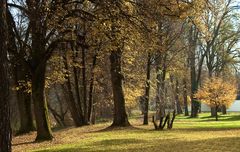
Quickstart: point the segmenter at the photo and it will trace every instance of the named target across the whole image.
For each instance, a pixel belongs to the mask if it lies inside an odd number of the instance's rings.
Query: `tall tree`
[[[0,0],[0,34],[1,32],[0,39],[0,85],[1,83],[0,92],[0,152],[11,152],[11,135],[10,116],[10,104],[8,98],[9,91],[8,72],[7,52],[8,46],[7,47],[8,39],[8,35],[7,31],[8,31],[6,16],[6,8],[7,10],[6,0],[2,0],[1,2]]]

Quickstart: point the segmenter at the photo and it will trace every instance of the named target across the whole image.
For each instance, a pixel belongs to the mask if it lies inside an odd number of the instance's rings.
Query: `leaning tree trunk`
[[[76,127],[79,127],[83,125],[82,118],[80,114],[78,108],[77,110],[78,105],[77,107],[74,97],[74,94],[72,90],[72,88],[71,81],[69,76],[67,76],[65,77],[66,81],[66,86],[67,88],[64,87],[64,85],[62,85],[63,90],[66,94],[68,98],[67,103],[72,117]],[[66,71],[69,71],[68,61],[67,58],[66,53],[63,57],[64,61],[64,64]],[[65,74],[69,75],[69,73],[67,73]]]
[[[128,120],[127,114],[125,108],[125,101],[122,83],[123,76],[121,72],[121,59],[122,53],[120,49],[115,50],[117,51],[112,51],[110,56],[111,68],[111,78],[113,95],[114,109],[114,115],[113,122],[111,126],[129,126],[130,124]]]
[[[1,0],[0,3],[0,34],[1,32],[0,39],[0,88],[0,152],[11,152],[11,135],[10,116],[10,104],[8,98],[9,90],[8,73],[7,68],[8,70],[7,55],[7,32],[6,13],[6,2],[5,0]]]
[[[50,140],[53,138],[51,130],[49,121],[48,110],[45,94],[45,77],[46,67],[46,63],[40,63],[42,64],[38,64],[37,68],[33,71],[32,72],[32,97],[34,105],[35,119],[36,119],[37,135],[36,140]]]
[[[146,125],[148,124],[148,114],[149,102],[150,86],[150,80],[151,64],[151,56],[149,52],[148,54],[147,69],[147,73],[146,84],[145,93],[144,100],[145,98],[144,103],[144,117],[143,124]]]

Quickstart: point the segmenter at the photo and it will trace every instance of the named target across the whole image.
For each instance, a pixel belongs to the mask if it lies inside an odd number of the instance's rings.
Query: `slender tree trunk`
[[[175,91],[176,93],[175,98],[177,109],[177,114],[182,114],[183,113],[182,110],[179,99],[179,83],[177,79],[176,82],[176,87]]]
[[[8,97],[9,93],[8,71],[7,54],[7,48],[8,50],[7,41],[7,31],[6,11],[6,2],[5,0],[1,0],[0,3],[0,34],[1,32],[0,39],[0,85],[1,83],[0,90],[0,152],[11,152],[11,138],[12,140],[11,134],[10,115],[10,105]]]
[[[89,99],[88,104],[88,119],[90,122],[93,112],[93,95],[94,85],[95,75],[94,71],[96,64],[97,59],[97,55],[98,54],[94,55],[92,63],[91,74],[91,76],[89,88],[89,97],[88,101]]]
[[[50,126],[49,118],[48,113],[48,109],[45,94],[45,77],[46,67],[46,63],[42,63],[41,65],[40,63],[34,71],[32,71],[32,97],[34,104],[34,109],[36,122],[37,130],[37,135],[36,140],[50,140],[53,138],[52,133]]]
[[[149,102],[150,86],[150,78],[151,74],[150,76],[151,70],[151,56],[149,52],[148,54],[147,67],[146,72],[147,70],[146,74],[147,72],[146,84],[145,91],[144,100],[145,98],[144,103],[144,118],[143,123],[144,125],[148,125],[148,114]]]
[[[17,90],[17,99],[20,116],[20,128],[18,132],[18,134],[22,134],[27,133],[31,131],[35,130],[35,128],[33,122],[31,99],[31,94],[26,92],[28,91],[26,90],[30,88],[27,88],[24,87]],[[25,71],[27,71],[26,67],[22,67],[26,64],[22,63],[23,64],[19,63],[22,65],[18,65],[14,68],[15,72],[15,84],[18,85],[19,81],[23,81],[25,82],[30,81],[25,77],[31,75]]]
[[[113,93],[114,111],[114,116],[112,126],[129,126],[130,124],[128,120],[128,119],[125,107],[125,101],[122,83],[123,77],[121,69],[121,61],[122,53],[120,49],[119,48],[115,51],[112,51],[110,56],[110,60],[111,72],[110,70],[111,75],[112,89]]]
[[[86,72],[86,56],[85,51],[86,51],[84,47],[82,47],[82,78],[83,94],[83,106],[84,120],[84,124],[88,124],[89,123],[88,119],[89,121],[88,116],[88,112],[87,97],[87,87]]]
[[[185,116],[189,116],[188,106],[187,95],[187,82],[185,78],[184,78],[183,82],[184,86],[183,94],[184,106]]]
[[[68,99],[67,102],[71,115],[76,126],[78,127],[83,125],[82,118],[77,108],[77,106],[75,102],[74,95],[72,89],[71,81],[69,76],[66,76],[66,81],[67,79],[66,84],[67,88],[65,89],[64,85],[62,85],[63,90],[67,90],[66,94],[67,94]],[[64,58],[64,62],[65,68],[68,72],[69,71],[68,60],[67,61],[67,57],[66,55],[62,58]]]
[[[35,129],[33,122],[32,112],[31,99],[31,95],[28,93],[24,92],[21,90],[20,89],[17,93],[18,106],[20,115],[20,128],[18,132],[18,134],[23,134],[31,132],[29,131],[34,131]]]
[[[217,122],[218,120],[218,113],[217,115],[218,110],[218,106],[216,106],[215,109],[215,118]]]

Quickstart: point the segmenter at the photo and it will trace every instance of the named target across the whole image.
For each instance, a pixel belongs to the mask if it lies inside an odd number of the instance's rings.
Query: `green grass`
[[[88,126],[79,128],[72,128],[56,131],[54,134],[56,138],[51,142],[34,143],[27,141],[27,144],[25,140],[33,141],[35,134],[27,135],[13,139],[15,144],[13,150],[18,151],[52,152],[115,152],[120,151],[124,152],[126,151],[135,152],[139,151],[150,152],[158,152],[187,151],[192,152],[198,151],[205,152],[212,151],[216,152],[227,151],[239,151],[240,147],[239,140],[240,142],[240,113],[234,113],[226,115],[220,115],[218,122],[214,121],[214,118],[209,117],[209,113],[203,113],[197,118],[191,118],[183,116],[177,116],[173,130],[155,131],[151,122],[148,126],[141,125],[141,120],[134,116],[134,119],[130,120],[134,127],[125,129],[121,128],[113,130],[106,130],[105,128],[111,124],[109,123],[103,123],[92,126]]]

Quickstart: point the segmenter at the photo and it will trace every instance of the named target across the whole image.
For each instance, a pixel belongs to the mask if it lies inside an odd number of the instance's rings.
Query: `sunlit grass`
[[[178,116],[174,124],[173,130],[155,131],[151,122],[148,126],[141,125],[141,120],[135,118],[130,120],[134,127],[125,129],[121,128],[114,130],[104,130],[111,123],[103,123],[93,126],[89,126],[78,128],[72,128],[58,131],[54,133],[56,138],[52,142],[34,143],[24,143],[24,139],[28,138],[29,141],[34,140],[34,134],[30,135],[26,135],[13,140],[15,144],[14,151],[19,151],[56,152],[96,152],[101,151],[103,152],[108,151],[112,152],[121,151],[123,152],[128,151],[133,151],[153,152],[164,151],[168,152],[177,151],[199,151],[203,152],[214,151],[239,151],[240,147],[239,141],[240,141],[240,113],[235,113],[228,115],[220,115],[220,121],[216,122],[213,118],[209,117],[208,113],[199,114],[199,118],[191,118],[183,116]]]

